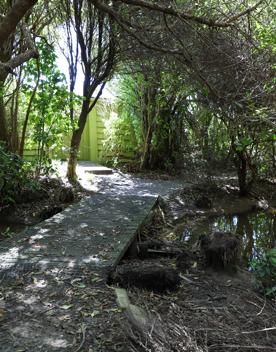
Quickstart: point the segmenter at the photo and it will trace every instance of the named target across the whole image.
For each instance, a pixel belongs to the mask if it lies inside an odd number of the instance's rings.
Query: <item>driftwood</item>
[[[216,232],[208,236],[204,236],[201,240],[200,245],[205,257],[206,266],[215,269],[234,270],[239,261],[240,245],[240,239],[236,235],[229,232]]]
[[[137,265],[129,264],[125,264],[117,267],[116,271],[115,271],[110,274],[109,281],[110,284],[116,284],[121,287],[128,288],[133,286],[142,289],[144,289],[156,292],[162,292],[175,290],[180,283],[180,278],[177,271],[172,268],[168,268],[161,265],[149,263],[144,263],[142,262]]]
[[[126,319],[121,321],[123,331],[130,343],[131,351],[143,351],[147,352],[151,351],[160,352],[187,351],[185,352],[202,352],[203,350],[199,347],[196,344],[191,337],[187,328],[169,317],[166,317],[166,320],[162,320],[161,317],[156,314],[151,313],[142,308],[132,304],[129,299],[126,291],[126,289],[115,289],[117,300],[117,304],[123,311]]]

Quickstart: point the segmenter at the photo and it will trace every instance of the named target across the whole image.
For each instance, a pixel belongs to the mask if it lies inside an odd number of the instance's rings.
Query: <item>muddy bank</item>
[[[206,183],[193,186],[182,191],[175,192],[162,203],[152,218],[152,223],[145,227],[140,234],[141,248],[136,258],[126,258],[122,266],[129,265],[140,268],[147,267],[153,267],[157,264],[168,270],[176,270],[180,279],[180,284],[176,291],[156,293],[156,290],[149,289],[145,286],[142,290],[137,288],[135,284],[128,282],[128,293],[131,301],[157,317],[157,321],[163,322],[165,326],[167,322],[178,322],[192,339],[198,347],[205,351],[276,351],[276,302],[265,298],[259,290],[253,274],[246,269],[250,261],[257,252],[258,247],[261,251],[274,246],[276,237],[275,203],[275,187],[270,184],[263,185],[247,198],[239,198],[237,186],[231,185]],[[217,228],[224,233],[228,231],[239,237],[242,250],[239,254],[239,265],[235,266],[235,270],[228,271],[209,268],[199,245],[201,235],[213,233]],[[135,340],[136,351],[147,351],[143,346],[138,348],[140,342],[135,329],[126,320],[123,324],[129,346]],[[177,249],[184,253],[180,256]]]

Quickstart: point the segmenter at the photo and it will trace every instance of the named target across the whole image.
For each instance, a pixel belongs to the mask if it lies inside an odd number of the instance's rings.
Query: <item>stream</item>
[[[215,231],[230,232],[237,234],[242,237],[242,261],[248,267],[251,260],[258,257],[268,250],[276,246],[276,218],[275,211],[272,207],[273,212],[256,212],[227,215],[216,217],[209,217],[197,219],[194,219],[193,223],[187,224],[187,225],[180,236],[179,240],[187,242],[191,245],[196,242],[201,235],[208,234]]]

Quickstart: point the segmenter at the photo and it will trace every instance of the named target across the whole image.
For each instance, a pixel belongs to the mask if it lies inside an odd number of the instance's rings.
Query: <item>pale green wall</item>
[[[99,101],[89,115],[84,131],[81,142],[79,160],[99,161],[102,149],[104,137],[104,133],[105,129],[104,120],[109,118],[108,108],[103,110],[105,102],[103,101]]]
[[[103,100],[99,100],[89,115],[85,126],[81,141],[79,155],[78,159],[96,162],[99,161],[101,152],[103,147],[103,144],[105,128],[104,121],[109,118],[110,114],[110,107],[108,103]],[[64,136],[64,149],[67,151],[57,150],[54,154],[60,159],[66,159],[68,158],[70,142],[71,136],[66,135],[68,136]],[[24,154],[26,158],[30,159],[30,153],[33,157],[33,152],[25,149]]]

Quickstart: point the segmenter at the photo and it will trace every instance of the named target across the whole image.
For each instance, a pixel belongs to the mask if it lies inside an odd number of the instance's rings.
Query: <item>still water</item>
[[[268,249],[270,249],[276,246],[276,214],[272,212],[266,212],[235,214],[225,216],[205,218],[204,220],[195,221],[193,224],[187,226],[181,235],[180,240],[192,244],[197,240],[200,235],[208,234],[214,231],[223,231],[227,232],[230,231],[242,237],[242,259],[245,264],[250,262],[255,257],[259,256]]]

